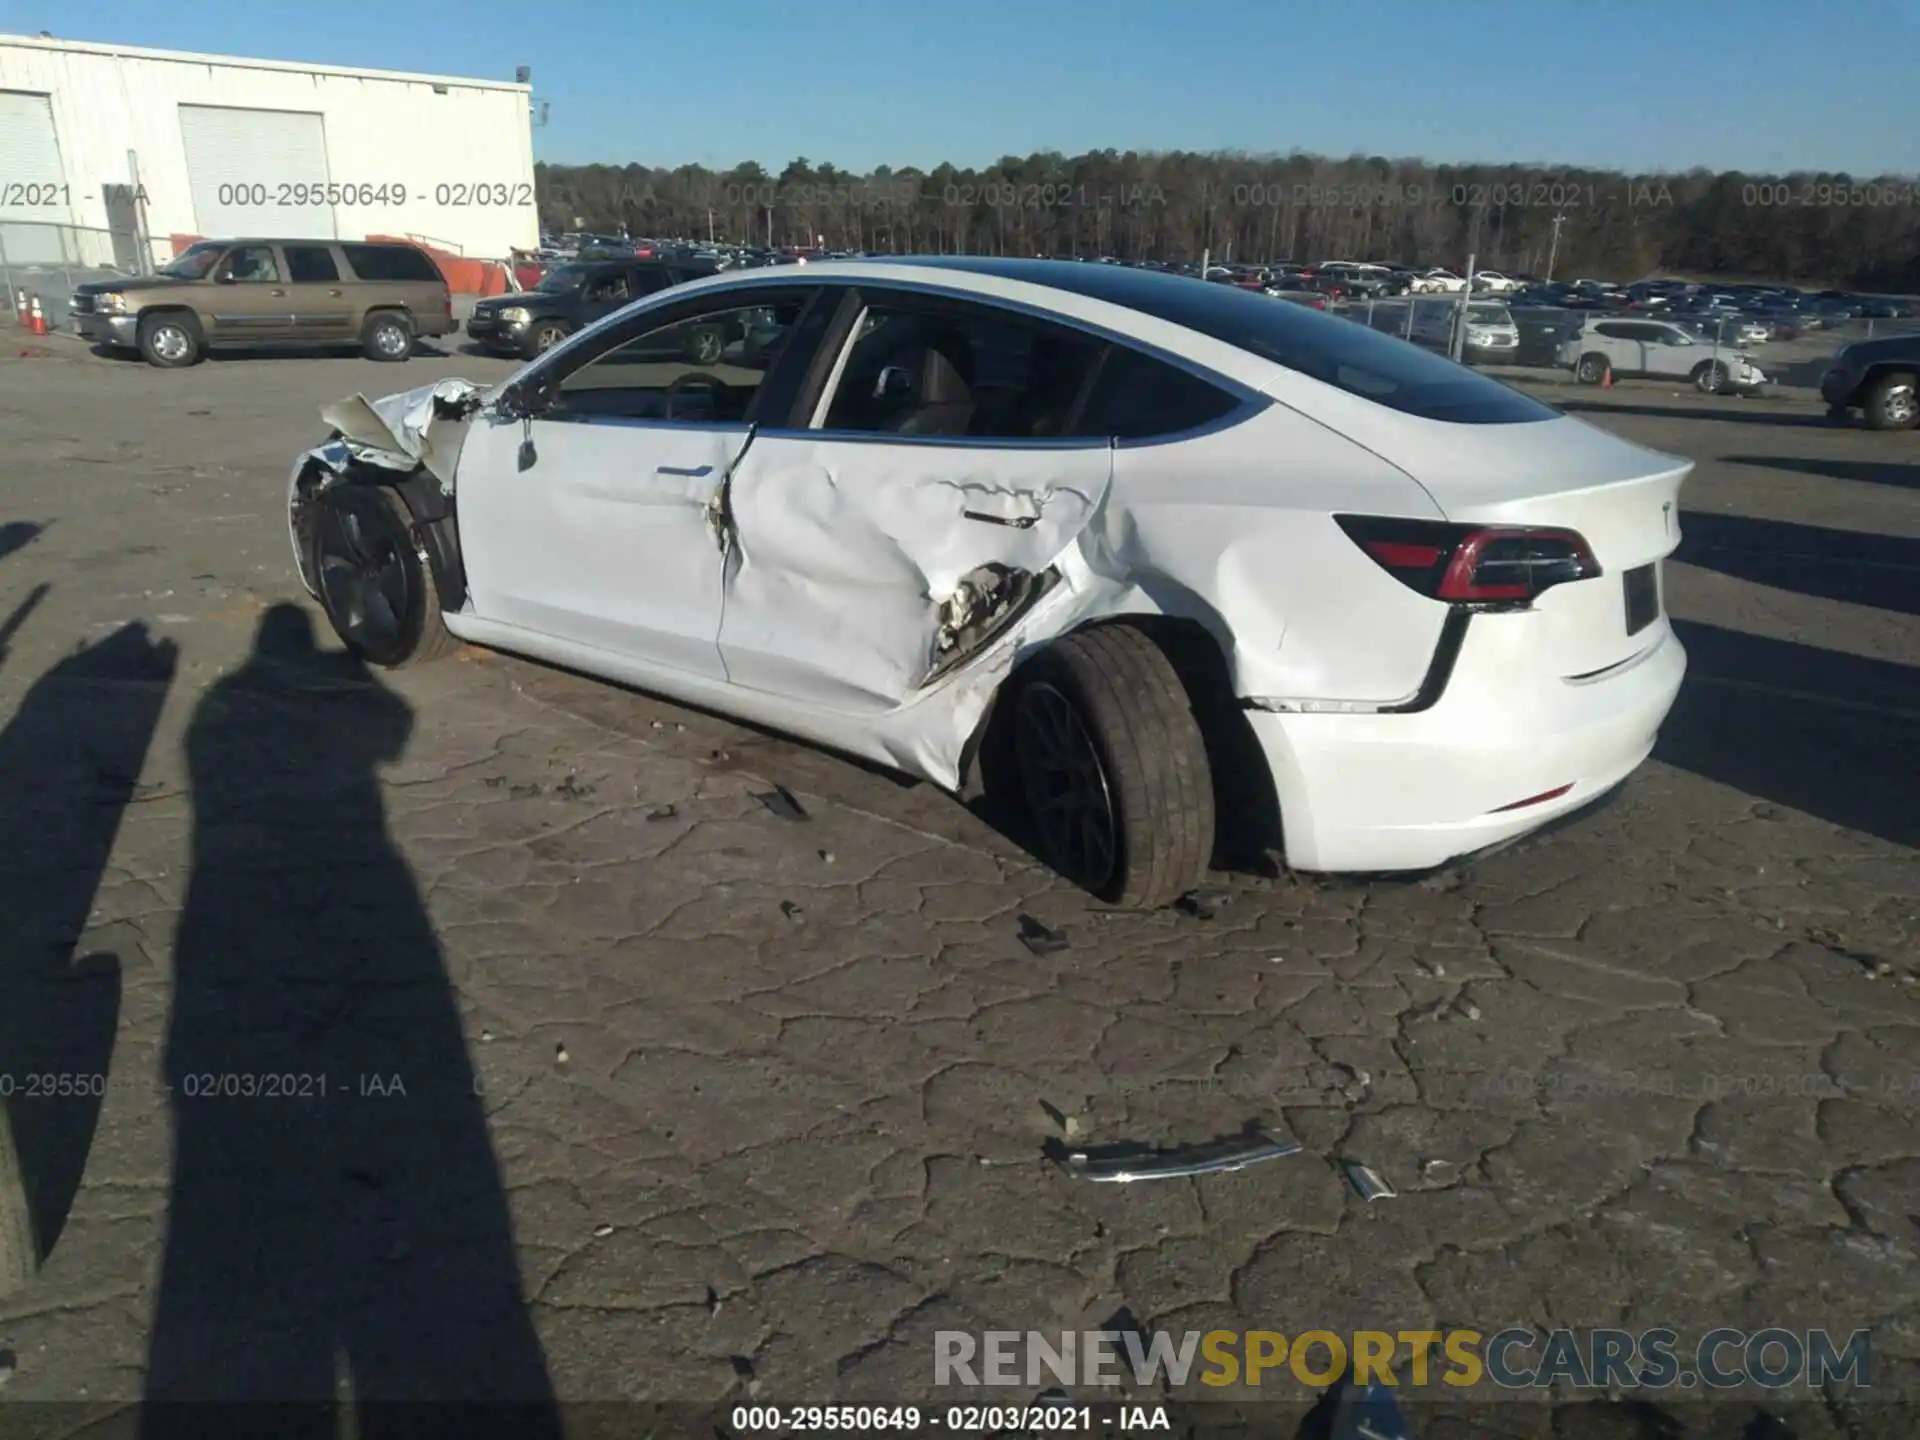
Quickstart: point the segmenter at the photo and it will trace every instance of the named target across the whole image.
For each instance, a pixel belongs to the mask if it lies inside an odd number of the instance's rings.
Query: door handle
[[[283,289],[276,288],[270,292],[273,296],[280,297],[284,297],[287,292]]]
[[[1037,522],[1038,517],[1029,515],[1011,516],[999,516],[971,510],[963,510],[962,515],[966,520],[1024,530],[1032,528]]]
[[[712,473],[714,467],[710,464],[694,467],[686,467],[664,466],[657,467],[656,474],[695,478],[704,477]]]
[[[339,289],[330,289],[328,292],[329,296],[334,297],[339,297],[344,293]]]

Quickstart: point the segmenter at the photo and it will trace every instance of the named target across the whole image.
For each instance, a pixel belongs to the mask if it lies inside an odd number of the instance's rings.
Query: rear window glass
[[[341,248],[357,277],[369,281],[393,281],[434,282],[442,279],[438,269],[425,253],[408,245],[345,244]]]

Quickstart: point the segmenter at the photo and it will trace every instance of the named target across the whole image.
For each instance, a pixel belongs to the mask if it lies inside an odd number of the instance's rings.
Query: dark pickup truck
[[[1835,353],[1820,385],[1831,418],[1845,418],[1855,409],[1862,412],[1869,427],[1878,430],[1912,430],[1920,421],[1920,334],[1884,337],[1847,344]]]
[[[559,265],[547,273],[533,290],[479,301],[466,325],[467,336],[483,349],[499,354],[530,358],[552,348],[569,336],[634,301],[686,281],[717,273],[716,264],[696,260],[674,261],[635,258],[623,260],[597,260]]]

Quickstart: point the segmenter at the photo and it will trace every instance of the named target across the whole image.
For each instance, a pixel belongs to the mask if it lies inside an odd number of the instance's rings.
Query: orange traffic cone
[[[1609,364],[1604,371],[1601,384],[1601,388],[1612,388],[1614,384],[1613,372]]]
[[[29,324],[30,332],[35,336],[46,336],[49,332],[46,318],[37,295],[31,298],[30,320]]]

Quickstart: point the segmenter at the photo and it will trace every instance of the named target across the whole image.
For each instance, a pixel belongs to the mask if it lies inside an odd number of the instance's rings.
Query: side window
[[[1239,403],[1233,395],[1182,369],[1133,350],[1115,346],[1104,365],[1084,422],[1079,427],[1083,433],[1109,435],[1123,439],[1140,439],[1176,434],[1209,424],[1231,412]]]
[[[255,245],[238,247],[229,253],[223,268],[225,274],[237,283],[284,283],[272,246]]]
[[[666,289],[674,282],[672,276],[662,267],[643,268],[633,271],[632,282],[632,292],[635,298],[651,295]]]
[[[322,246],[287,245],[283,247],[291,283],[332,283],[339,279],[338,269],[329,250]]]
[[[731,423],[745,420],[756,394],[806,304],[802,298],[709,311],[661,324],[623,341],[559,379],[548,415],[556,419],[612,418],[693,423]]]
[[[1594,333],[1602,337],[1612,339],[1628,339],[1637,338],[1632,335],[1630,326],[1619,323],[1604,322],[1594,326]]]
[[[858,432],[987,439],[1069,437],[1102,347],[1100,342],[1075,331],[980,307],[943,306],[935,308],[883,304],[868,307],[857,330],[827,413],[825,428]]]
[[[409,245],[358,244],[344,244],[341,248],[349,265],[359,279],[367,281],[397,281],[432,282],[442,278],[437,267],[425,253]]]
[[[616,304],[625,302],[632,298],[632,292],[627,273],[621,270],[611,270],[593,276],[588,280],[583,298],[586,303]]]

